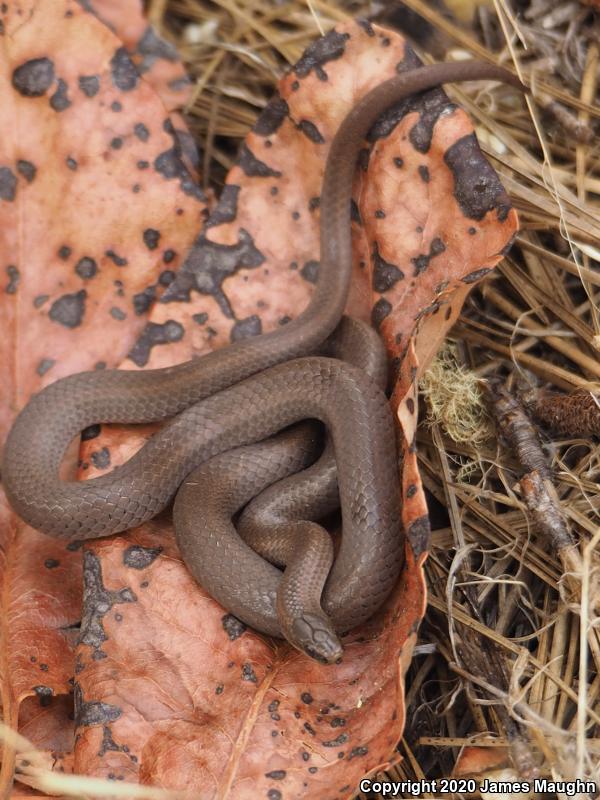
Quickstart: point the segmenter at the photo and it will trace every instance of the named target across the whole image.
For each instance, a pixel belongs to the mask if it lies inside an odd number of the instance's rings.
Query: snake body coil
[[[398,489],[392,418],[385,396],[359,370],[334,360],[302,356],[313,354],[338,325],[347,299],[351,272],[350,197],[356,159],[367,131],[384,110],[408,96],[448,81],[488,78],[521,84],[503,69],[477,61],[435,65],[407,71],[373,89],[351,111],[334,137],[327,162],[320,201],[321,241],[319,279],[310,303],[303,313],[284,327],[174,367],[142,372],[114,370],[82,373],[59,380],[33,397],[14,422],[4,449],[2,477],[8,500],[24,521],[53,536],[86,539],[124,531],[151,518],[167,505],[191,470],[215,454],[268,436],[307,416],[321,419],[329,426],[335,447],[344,530],[341,548],[329,580],[329,589],[340,608],[357,602],[368,585],[371,596],[351,621],[357,625],[386,597],[398,575],[401,550]],[[58,469],[70,439],[92,423],[143,423],[173,418],[132,459],[106,475],[82,482],[60,481]]]
[[[196,468],[186,479],[177,493],[173,514],[177,542],[184,561],[203,588],[239,619],[264,633],[282,637],[317,660],[331,664],[342,656],[342,646],[336,632],[344,633],[360,619],[369,617],[379,604],[381,576],[389,573],[390,554],[383,542],[370,553],[371,562],[359,594],[344,598],[344,605],[326,583],[334,558],[332,537],[316,521],[340,507],[334,442],[330,438],[316,463],[319,440],[315,422],[306,422],[268,440],[228,451]],[[319,353],[342,359],[365,372],[382,391],[387,383],[387,356],[382,342],[374,330],[362,322],[345,316]],[[249,502],[235,526],[232,517]],[[392,560],[400,568],[400,552]],[[283,574],[272,565],[286,568]]]

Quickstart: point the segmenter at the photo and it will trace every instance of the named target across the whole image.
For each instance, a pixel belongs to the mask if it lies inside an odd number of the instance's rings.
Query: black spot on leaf
[[[244,319],[236,321],[231,330],[230,339],[232,342],[262,334],[262,324],[260,318],[255,314]]]
[[[415,268],[414,275],[416,277],[428,268],[432,258],[444,252],[446,248],[444,243],[441,238],[435,237],[431,242],[429,252],[428,254],[421,254],[416,257],[410,259]]]
[[[323,746],[328,747],[335,747],[345,743],[349,740],[349,735],[345,732],[338,735],[335,739],[324,741],[322,742]]]
[[[119,47],[116,51],[111,60],[111,73],[113,84],[122,91],[130,91],[136,88],[139,79],[138,72],[125,47]]]
[[[101,431],[101,427],[98,423],[87,427],[82,431],[81,436],[81,440],[85,441],[98,437]]]
[[[369,37],[375,37],[375,31],[370,21],[364,18],[356,18],[356,23],[366,32]]]
[[[16,294],[20,278],[20,273],[17,267],[13,265],[6,266],[6,271],[9,281],[7,285],[5,290],[7,294]]]
[[[14,70],[12,76],[12,86],[22,95],[28,97],[38,97],[44,95],[53,83],[54,79],[54,67],[53,62],[44,56],[43,58],[33,59],[27,61]]]
[[[300,131],[306,135],[309,140],[317,144],[321,144],[326,141],[315,124],[308,120],[304,119],[299,122],[297,126]]]
[[[83,289],[75,293],[66,294],[57,299],[52,305],[49,312],[49,317],[54,321],[63,325],[68,328],[74,328],[80,325],[85,312],[85,301],[87,297],[87,292]]]
[[[146,29],[139,42],[137,48],[139,53],[147,58],[144,59],[144,68],[148,69],[156,59],[162,59],[173,62],[178,61],[178,53],[176,48],[169,42],[158,35],[154,28],[150,25]]]
[[[159,231],[155,229],[149,228],[143,231],[143,240],[146,246],[150,250],[154,250],[158,247],[161,235]]]
[[[274,770],[267,773],[265,773],[265,777],[274,780],[283,780],[287,774],[285,770]]]
[[[174,146],[168,150],[164,151],[158,155],[154,162],[154,169],[167,180],[175,179],[179,179],[181,188],[184,193],[201,201],[206,199],[203,191],[194,181],[191,176],[181,157],[181,148],[177,141]]]
[[[37,374],[41,377],[47,373],[52,367],[56,363],[54,359],[48,358],[43,358],[38,364],[36,370]]]
[[[6,167],[0,167],[0,199],[10,202],[14,201],[16,195],[17,183],[17,178],[10,168]]]
[[[395,265],[387,261],[380,255],[378,243],[375,241],[373,253],[373,262],[374,266],[373,273],[373,289],[377,292],[382,293],[387,291],[393,287],[398,281],[404,278],[404,273]]]
[[[83,256],[77,263],[75,267],[75,272],[83,279],[91,279],[97,274],[97,265],[95,260],[88,256]]]
[[[109,467],[111,462],[109,449],[107,447],[103,447],[101,450],[93,452],[91,455],[91,460],[95,467],[99,469],[105,469]]]
[[[390,314],[392,307],[390,303],[384,298],[380,298],[374,306],[371,313],[371,323],[376,330],[378,331],[384,319]]]
[[[93,552],[89,551],[84,552],[83,561],[84,568],[83,572],[84,580],[83,615],[78,643],[89,646],[93,651],[92,657],[97,660],[107,656],[102,652],[101,647],[108,637],[104,630],[103,619],[112,609],[117,604],[137,602],[137,598],[130,588],[125,588],[118,590],[107,590],[103,583],[102,566],[99,558]]]
[[[154,561],[163,551],[162,547],[151,548],[138,545],[134,545],[127,548],[123,554],[123,561],[124,565],[132,569],[143,570],[150,566]]]
[[[50,99],[50,106],[57,112],[62,112],[71,106],[71,101],[68,96],[68,85],[63,79],[59,78],[58,81],[58,85],[56,90]]]
[[[411,545],[416,558],[425,551],[429,549],[429,545],[431,533],[429,518],[427,515],[418,518],[410,524],[407,533]]]
[[[245,663],[242,668],[242,680],[247,681],[254,683],[258,683],[258,679],[254,670],[250,663]]]
[[[372,141],[389,136],[402,119],[409,114],[415,112],[420,116],[409,132],[409,139],[413,146],[418,152],[425,153],[430,149],[434,126],[442,113],[447,113],[456,108],[448,99],[442,89],[436,87],[428,91],[413,95],[392,106],[380,116],[367,137]],[[407,45],[405,49],[405,57],[397,66],[397,72],[401,73],[407,70],[419,67],[422,63],[411,47]]]
[[[213,212],[210,215],[206,223],[206,228],[212,227],[233,221],[237,215],[237,204],[240,186],[232,184],[226,184],[223,189],[217,205]]]
[[[47,686],[41,685],[33,686],[33,690],[37,696],[41,707],[48,707],[51,703],[54,692],[52,688]]]
[[[100,78],[96,75],[92,75],[88,76],[79,76],[78,81],[79,89],[89,98],[94,97],[98,92],[100,88]]]
[[[33,163],[29,161],[21,159],[17,161],[17,170],[25,179],[29,183],[33,182],[37,173],[37,169]]]
[[[146,125],[142,123],[137,123],[134,127],[134,134],[140,141],[145,142],[149,139],[150,133]]]
[[[281,177],[281,172],[271,168],[266,164],[255,156],[246,144],[242,144],[240,157],[238,163],[243,172],[250,177]]]
[[[473,271],[462,278],[462,282],[466,284],[471,284],[476,282],[486,275],[492,271],[492,268],[485,267]]]
[[[226,317],[233,318],[231,307],[222,289],[223,281],[243,268],[255,268],[261,265],[265,259],[263,255],[255,246],[252,238],[246,230],[241,228],[238,234],[238,243],[230,245],[224,245],[208,240],[202,232],[198,238],[176,277],[161,299],[163,303],[188,300],[192,287],[202,294],[213,295]]]
[[[128,358],[132,360],[137,366],[141,367],[145,365],[148,361],[152,347],[162,344],[166,344],[181,340],[184,334],[184,328],[180,323],[174,320],[168,320],[162,324],[148,322],[140,337],[128,355]]]
[[[308,260],[303,266],[300,271],[300,273],[305,280],[312,284],[316,284],[318,279],[320,264],[317,260]]]
[[[116,266],[122,267],[127,265],[128,261],[126,258],[119,256],[116,252],[111,249],[105,251],[105,256],[109,258]]]
[[[134,295],[132,301],[136,315],[141,315],[148,311],[156,297],[156,290],[155,286],[149,286],[141,292]]]
[[[269,136],[276,132],[283,122],[289,112],[289,108],[287,102],[278,95],[271,99],[259,116],[252,130],[256,133],[263,136]]]
[[[176,277],[176,273],[172,270],[164,270],[159,274],[159,278],[158,280],[159,284],[166,287],[170,285]]]
[[[235,641],[237,639],[247,630],[247,626],[240,620],[232,614],[226,614],[221,618],[222,625],[228,637],[231,641]]]
[[[171,179],[183,176],[189,174],[177,150],[173,147],[166,151],[163,151],[155,160],[154,165],[155,169],[167,179]]]
[[[80,686],[76,683],[74,695],[74,713],[76,726],[80,727],[97,725],[117,720],[121,716],[122,712],[117,706],[102,702],[96,701],[84,702],[83,695]]]
[[[511,207],[510,201],[495,171],[483,155],[474,133],[463,137],[448,148],[444,155],[444,160],[454,177],[454,196],[466,218],[480,220],[492,209],[498,209],[498,221],[504,221]]]
[[[339,33],[334,29],[314,42],[305,50],[303,55],[296,64],[294,68],[294,72],[299,78],[303,78],[309,75],[313,70],[319,80],[325,81],[329,78],[323,67],[327,62],[341,58],[345,51],[346,43],[351,36],[347,33]]]

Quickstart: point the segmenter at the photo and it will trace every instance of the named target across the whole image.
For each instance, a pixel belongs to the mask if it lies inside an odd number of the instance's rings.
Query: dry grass
[[[600,637],[598,632],[595,547],[599,539],[600,461],[597,442],[542,436],[561,508],[579,547],[566,560],[535,530],[523,504],[519,462],[472,403],[468,413],[475,413],[477,435],[456,435],[457,423],[466,412],[454,405],[448,417],[447,369],[439,365],[427,378],[431,420],[420,428],[419,449],[423,480],[432,500],[433,543],[428,565],[429,608],[407,684],[408,724],[399,749],[404,761],[387,773],[390,778],[411,779],[451,776],[463,747],[475,743],[490,750],[507,747],[509,776],[600,779]],[[590,9],[579,4],[532,0],[527,17],[516,20],[503,0],[496,0],[480,13],[479,33],[452,21],[423,0],[406,0],[405,5],[433,25],[433,36],[419,36],[420,52],[427,61],[429,42],[437,60],[469,54],[512,66],[533,85],[536,98],[527,108],[457,88],[448,89],[474,118],[482,147],[501,176],[520,214],[521,230],[513,248],[493,277],[473,293],[453,334],[456,383],[477,403],[477,379],[500,378],[505,387],[547,385],[559,390],[597,387],[600,380],[599,252],[600,230],[600,153],[589,133],[600,114],[597,103],[598,47],[584,28]],[[196,84],[188,110],[192,129],[203,149],[203,181],[218,190],[240,143],[271,94],[275,80],[315,37],[349,15],[369,15],[372,3],[323,0],[147,0],[151,21],[177,45]],[[394,4],[386,3],[378,21],[391,24]]]

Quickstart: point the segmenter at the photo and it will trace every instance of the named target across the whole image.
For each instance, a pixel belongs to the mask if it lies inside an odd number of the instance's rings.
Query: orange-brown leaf
[[[0,405],[0,434],[3,440],[12,419],[31,394],[58,377],[84,369],[118,365],[138,337],[155,295],[160,295],[198,229],[205,208],[201,194],[179,160],[165,106],[149,83],[139,78],[121,42],[110,29],[72,0],[24,0],[2,5],[2,50],[0,56],[3,132],[0,148],[0,250],[2,254],[0,361],[3,371]],[[72,691],[75,628],[81,616],[81,554],[24,526],[10,514],[3,496],[0,502],[3,604],[3,721],[16,726],[20,703],[29,696],[41,709],[48,698]],[[2,780],[9,778],[10,764],[5,758]]]
[[[195,791],[200,798],[224,797],[253,798],[276,788],[292,797],[325,796],[335,787],[349,786],[340,796],[346,796],[365,772],[375,769],[391,755],[403,728],[402,676],[408,666],[416,635],[416,622],[424,611],[421,565],[415,563],[409,547],[403,581],[382,615],[346,639],[344,662],[334,669],[316,663],[287,646],[253,634],[197,588],[178,555],[167,520],[160,520],[127,535],[100,542],[85,554],[88,626],[82,632],[88,643],[80,648],[78,730],[75,770]]]

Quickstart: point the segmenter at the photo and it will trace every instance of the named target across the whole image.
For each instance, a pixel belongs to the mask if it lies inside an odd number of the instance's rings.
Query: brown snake
[[[197,581],[219,602],[242,621],[267,634],[284,637],[297,648],[320,661],[330,663],[342,657],[342,647],[336,633],[350,629],[373,601],[358,592],[341,607],[337,596],[324,586],[333,562],[333,542],[328,532],[314,522],[339,507],[336,460],[330,439],[318,461],[313,464],[320,439],[315,424],[304,423],[272,439],[229,451],[202,464],[188,476],[177,493],[173,514],[177,542],[183,558]],[[367,324],[344,316],[333,335],[328,339],[319,354],[340,358],[364,371],[382,390],[386,388],[388,369],[386,352],[380,337]],[[386,571],[387,551],[380,551],[379,573]],[[231,518],[249,502],[241,516],[235,527]],[[272,564],[286,568],[283,576]],[[223,568],[214,570],[216,562]]]
[[[448,81],[492,79],[523,86],[504,69],[482,62],[461,62],[411,69],[377,86],[360,100],[343,121],[332,143],[326,166],[320,202],[321,245],[319,279],[307,309],[284,327],[173,367],[138,372],[117,370],[81,373],[61,379],[32,398],[18,416],[8,436],[3,456],[2,477],[8,499],[17,513],[29,524],[53,536],[82,539],[109,535],[141,524],[166,507],[187,475],[201,463],[222,452],[263,439],[302,419],[316,417],[326,423],[335,448],[343,527],[341,546],[328,580],[328,590],[339,608],[356,607],[351,625],[365,621],[383,601],[397,580],[401,563],[400,508],[393,420],[385,395],[359,369],[332,359],[311,357],[338,325],[348,296],[352,260],[350,222],[350,199],[355,163],[365,135],[382,112],[404,98]],[[59,467],[69,441],[84,428],[95,423],[143,423],[170,420],[136,455],[108,474],[83,482],[66,482],[59,479]],[[231,566],[220,562],[204,566],[217,571]],[[249,559],[244,568],[256,569]],[[324,648],[316,641],[315,653]]]

